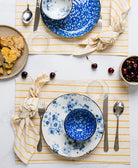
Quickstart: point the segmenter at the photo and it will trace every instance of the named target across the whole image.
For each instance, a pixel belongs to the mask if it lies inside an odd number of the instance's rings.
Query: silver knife
[[[34,26],[33,31],[36,31],[38,27],[40,16],[40,0],[37,0],[36,6],[35,15]]]
[[[104,151],[107,152],[108,150],[108,93],[106,93],[104,94],[103,107],[103,112],[104,126]]]

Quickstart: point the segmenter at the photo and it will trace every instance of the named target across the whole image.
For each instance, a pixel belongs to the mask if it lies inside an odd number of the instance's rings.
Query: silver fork
[[[37,147],[37,151],[40,152],[42,151],[42,119],[45,112],[45,102],[43,101],[44,102],[40,102],[38,108],[38,112],[40,119],[40,137]]]

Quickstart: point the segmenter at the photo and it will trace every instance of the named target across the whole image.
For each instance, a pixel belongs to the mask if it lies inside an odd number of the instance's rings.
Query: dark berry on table
[[[114,73],[114,69],[110,67],[108,70],[109,74],[110,74]]]
[[[50,79],[54,79],[56,75],[55,72],[51,72],[50,75]]]
[[[92,69],[97,69],[98,65],[95,63],[94,63],[91,65]]]
[[[127,70],[128,69],[124,68],[122,70],[123,75],[126,75],[127,74]]]
[[[21,75],[24,80],[27,76],[29,74],[25,71],[24,70],[21,74]]]

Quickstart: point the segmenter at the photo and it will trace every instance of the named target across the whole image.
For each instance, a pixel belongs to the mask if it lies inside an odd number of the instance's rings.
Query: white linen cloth
[[[19,159],[26,164],[28,163],[36,149],[38,142],[39,138],[39,134],[37,129],[35,129],[34,124],[31,119],[34,117],[38,109],[39,100],[38,96],[41,89],[49,80],[49,77],[44,74],[40,75],[42,76],[36,78],[29,90],[29,94],[28,95],[24,100],[24,101],[23,105],[20,105],[19,108],[19,112],[15,114],[12,118],[13,129],[14,127],[16,134],[14,145],[14,150]],[[25,138],[20,138],[23,136]]]

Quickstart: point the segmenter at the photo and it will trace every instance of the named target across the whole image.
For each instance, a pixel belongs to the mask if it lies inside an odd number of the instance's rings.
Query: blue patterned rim
[[[65,19],[57,20],[51,19],[47,17],[44,13],[42,9],[41,8],[41,13],[43,21],[45,24],[51,31],[60,36],[70,38],[78,37],[84,35],[94,28],[98,21],[100,16],[100,9],[101,11],[100,1],[98,0],[73,0],[73,7],[71,12]]]
[[[69,137],[73,139],[78,141],[82,141],[87,140],[92,137],[93,134],[95,133],[97,125],[96,119],[93,114],[89,111],[85,109],[76,109],[72,111],[66,116],[64,123],[64,127],[66,132]],[[74,129],[74,127],[76,127],[77,125],[77,128]],[[79,129],[79,131],[76,130]],[[83,116],[83,120],[82,118]],[[74,125],[75,123],[75,126]]]
[[[76,158],[84,155],[89,153],[94,150],[101,140],[103,135],[104,130],[104,126],[103,117],[101,110],[97,104],[91,99],[87,96],[81,94],[71,93],[69,94],[62,95],[53,100],[47,107],[46,111],[43,117],[42,126],[42,131],[44,139],[47,144],[53,151],[62,156],[69,158]],[[92,112],[96,119],[97,125],[96,130],[93,136],[87,140],[81,142],[79,141],[74,140],[67,135],[64,128],[64,121],[68,113],[72,111],[74,109],[79,109],[81,108],[85,109],[84,108],[89,111]]]

